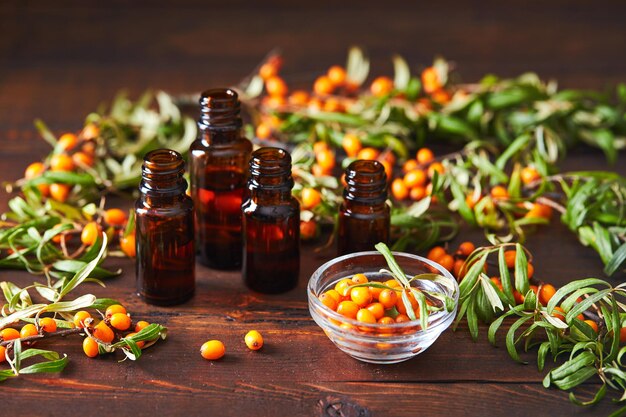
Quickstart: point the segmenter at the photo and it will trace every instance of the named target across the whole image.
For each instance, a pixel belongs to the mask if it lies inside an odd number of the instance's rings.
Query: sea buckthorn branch
[[[497,332],[504,327],[508,327],[505,337],[505,346],[511,358],[520,363],[524,363],[518,352],[518,345],[522,343],[526,352],[537,347],[537,364],[540,371],[544,369],[548,354],[555,360],[559,357],[567,356],[564,363],[551,369],[542,383],[547,388],[552,386],[569,392],[571,401],[580,405],[594,404],[603,398],[608,387],[626,393],[626,370],[621,359],[626,352],[626,346],[619,347],[626,342],[626,306],[623,302],[626,298],[626,292],[623,284],[615,287],[603,280],[592,278],[573,281],[557,290],[551,285],[546,283],[532,284],[532,258],[526,258],[527,251],[519,244],[502,244],[477,249],[468,256],[460,275],[460,305],[455,327],[465,317],[474,340],[478,337],[478,320],[489,324],[488,340],[495,345]],[[572,391],[579,385],[593,376],[598,376],[603,383],[593,399],[585,402],[578,399]],[[499,276],[488,278],[485,269],[488,257],[497,255]],[[505,250],[514,246],[515,250]]]

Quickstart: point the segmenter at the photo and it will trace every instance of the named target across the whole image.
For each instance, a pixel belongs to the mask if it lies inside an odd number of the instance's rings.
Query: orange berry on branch
[[[439,75],[434,67],[428,67],[423,70],[421,75],[423,88],[426,93],[430,94],[440,89],[442,85],[439,79]]]
[[[112,208],[105,211],[104,216],[104,221],[108,224],[114,226],[122,226],[126,223],[127,219],[126,212],[118,208]]]
[[[110,320],[111,326],[118,330],[123,331],[127,330],[130,326],[131,325],[131,321],[130,317],[126,314],[122,313],[116,313],[111,316]]]
[[[327,73],[328,78],[335,87],[341,86],[345,83],[346,79],[346,72],[344,68],[335,64],[334,66],[330,67]]]
[[[78,311],[74,316],[73,321],[74,325],[78,328],[83,328],[86,326],[85,322],[86,320],[91,318],[91,314],[89,312],[85,311]]]
[[[454,259],[451,255],[447,254],[441,257],[437,262],[448,271],[452,271],[453,269],[455,260]]]
[[[40,319],[38,323],[40,329],[47,333],[54,332],[57,330],[57,325],[55,320],[49,317],[45,317],[45,318]]]
[[[490,192],[492,198],[497,199],[507,199],[509,198],[509,194],[506,188],[500,185],[497,185],[492,188]]]
[[[344,150],[349,157],[356,157],[362,148],[361,141],[357,135],[353,133],[346,133],[342,140],[342,146]]]
[[[446,255],[447,254],[444,248],[440,246],[436,246],[431,249],[430,250],[427,255],[427,259],[432,260],[430,261],[438,262],[440,258]]]
[[[440,175],[444,173],[445,169],[443,165],[439,162],[434,162],[428,167],[427,174],[428,172],[428,177],[431,178],[434,176],[435,171]]]
[[[520,177],[522,182],[527,185],[531,183],[540,179],[541,179],[541,175],[539,173],[535,168],[531,166],[527,166],[522,169],[520,173]]]
[[[150,325],[148,322],[144,321],[138,321],[135,326],[134,331],[138,333],[139,332]]]
[[[416,159],[409,159],[403,164],[402,171],[405,173],[407,173],[418,168],[418,163]]]
[[[539,300],[543,305],[547,305],[547,304],[554,295],[556,293],[556,289],[553,285],[549,284],[544,284],[540,287],[539,292]]]
[[[6,361],[6,348],[4,346],[0,346],[0,363]]]
[[[334,90],[334,85],[332,81],[326,76],[319,76],[315,81],[313,87],[314,92],[318,95],[323,96],[332,94]]]
[[[288,93],[288,88],[284,80],[278,76],[272,76],[265,81],[265,87],[269,95],[272,96],[284,97]]]
[[[334,153],[330,150],[326,150],[316,154],[316,161],[319,166],[326,172],[330,171],[334,168],[335,164],[335,157]]]
[[[75,165],[72,159],[69,155],[65,154],[56,154],[51,157],[50,162],[50,169],[53,171],[71,171],[75,169]]]
[[[416,157],[417,163],[421,165],[431,163],[434,159],[434,153],[428,148],[422,148],[417,151]]]
[[[59,148],[65,151],[68,151],[74,148],[78,143],[78,139],[76,135],[72,133],[64,133],[59,139],[57,145]]]
[[[36,162],[29,164],[25,171],[24,175],[25,179],[32,179],[38,177],[44,173],[45,171],[45,167],[43,163],[39,162]]]
[[[321,203],[322,199],[321,193],[317,190],[313,188],[306,187],[302,189],[301,195],[302,205],[302,209],[306,210],[311,209],[315,207]]]
[[[123,306],[119,304],[113,304],[115,305],[110,305],[105,311],[105,317],[110,318],[115,314],[121,313],[122,314],[127,314],[127,311],[124,306]]]
[[[97,357],[99,354],[99,350],[98,343],[93,339],[89,337],[86,337],[83,341],[82,347],[84,352],[88,357],[93,358]]]
[[[427,180],[426,175],[423,170],[419,169],[415,169],[406,173],[403,179],[406,187],[411,188],[420,186],[424,186]]]
[[[55,200],[62,203],[68,199],[71,189],[69,185],[63,184],[54,183],[49,185],[49,190],[50,196]]]
[[[326,112],[342,112],[344,111],[344,107],[340,100],[334,97],[328,97],[323,106],[323,110]]]
[[[115,336],[113,330],[104,322],[106,321],[102,321],[96,325],[93,331],[93,336],[104,343],[108,343],[112,342]]]
[[[400,201],[406,199],[409,195],[409,189],[407,188],[403,179],[397,178],[391,183],[391,190],[392,194],[395,199]]]
[[[137,346],[137,347],[141,348],[140,349],[144,347],[145,343],[144,341],[137,341],[135,342]],[[130,338],[138,333],[134,332],[131,332],[124,337],[129,338]]]
[[[93,245],[97,241],[98,237],[102,234],[102,229],[97,223],[92,221],[86,224],[83,229],[81,233],[81,241],[84,245],[89,246]]]
[[[6,328],[0,331],[0,337],[3,341],[7,341],[16,339],[20,338],[20,332],[17,330],[13,328]]]
[[[462,242],[459,246],[457,253],[458,254],[462,256],[468,256],[475,250],[475,246],[472,242],[466,241],[467,242]]]
[[[127,256],[132,258],[136,256],[136,244],[135,233],[133,232],[128,235],[120,237],[120,248]]]
[[[385,76],[382,76],[375,79],[370,86],[370,90],[371,94],[377,97],[381,97],[385,96],[389,94],[393,91],[394,87],[394,83],[390,78]]]
[[[423,187],[415,187],[411,189],[409,193],[410,199],[414,201],[418,201],[424,198],[427,194],[426,189]]]
[[[585,323],[590,326],[595,333],[598,333],[599,329],[599,327],[597,323],[595,321],[587,319],[588,320],[584,320]]]
[[[25,325],[24,325],[20,331],[20,338],[24,338],[37,335],[39,334],[37,329],[35,325],[30,323]]]
[[[377,149],[370,147],[365,147],[359,151],[357,155],[357,159],[366,160],[376,160],[378,157],[380,153]]]
[[[309,95],[306,91],[302,90],[297,90],[292,93],[291,94],[288,99],[289,104],[297,106],[305,106],[308,104],[309,100]]]
[[[317,223],[313,220],[306,221],[300,221],[300,235],[301,239],[306,240],[314,239],[317,235]]]

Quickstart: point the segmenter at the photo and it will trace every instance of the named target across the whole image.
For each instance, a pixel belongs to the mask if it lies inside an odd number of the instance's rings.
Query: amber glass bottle
[[[250,289],[264,293],[278,293],[292,289],[297,285],[300,265],[299,234],[300,215],[298,202],[290,193],[294,184],[291,174],[291,158],[288,152],[278,148],[266,147],[255,150],[250,161],[250,178],[248,182],[249,197],[242,206],[244,231],[244,250],[243,273],[244,281]]]
[[[339,212],[338,243],[338,253],[341,255],[354,252],[374,250],[374,245],[380,242],[388,243],[390,230],[390,209],[386,203],[387,195],[387,181],[384,166],[377,161],[363,160],[358,160],[351,163],[346,170],[345,177],[347,184],[344,190],[344,200]]]
[[[199,128],[198,139],[190,146],[190,167],[191,195],[194,201],[196,228],[196,241],[200,262],[210,267],[218,269],[236,269],[241,267],[242,245],[242,221],[241,206],[247,178],[247,166],[252,148],[252,143],[242,135],[242,121],[240,115],[240,103],[236,92],[230,89],[212,89],[203,93],[200,100],[201,114],[198,124]]]
[[[148,304],[169,305],[181,303],[192,297],[195,285],[195,260],[194,237],[193,202],[186,194],[187,183],[183,177],[184,169],[184,162],[180,154],[172,150],[160,149],[146,153],[142,170],[142,180],[139,187],[141,194],[135,205],[136,223],[136,268],[138,293]]]

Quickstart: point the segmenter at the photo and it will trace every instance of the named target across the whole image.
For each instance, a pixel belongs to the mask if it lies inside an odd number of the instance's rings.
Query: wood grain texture
[[[346,48],[357,43],[370,51],[374,73],[391,72],[389,55],[401,52],[415,68],[427,65],[438,52],[455,61],[464,80],[474,81],[489,71],[508,76],[535,69],[543,77],[556,77],[564,86],[601,88],[626,79],[626,60],[620,52],[626,41],[623,19],[626,3],[615,1],[500,2],[492,0],[457,3],[447,0],[431,5],[421,2],[313,2],[299,4],[283,0],[268,3],[237,1],[216,3],[197,0],[120,2],[70,1],[53,2],[7,0],[0,5],[0,181],[19,179],[26,164],[45,155],[49,149],[32,128],[32,120],[38,116],[59,132],[80,128],[84,116],[123,87],[136,94],[147,88],[160,88],[175,93],[196,92],[209,86],[233,84],[246,75],[271,48],[280,47],[286,55],[285,72],[288,81],[305,85],[331,64],[344,62]],[[411,416],[490,415],[494,416],[561,415],[605,415],[616,409],[608,400],[596,408],[583,409],[570,405],[565,393],[541,388],[542,375],[532,362],[527,366],[512,363],[503,347],[490,347],[483,327],[480,340],[474,344],[462,324],[457,332],[446,332],[427,352],[403,364],[379,366],[357,362],[336,349],[309,316],[305,288],[309,275],[332,254],[315,254],[312,245],[305,245],[299,286],[285,295],[267,296],[247,292],[238,273],[217,272],[198,266],[197,294],[189,303],[175,308],[148,307],[135,296],[132,261],[109,258],[107,266],[124,268],[123,276],[107,281],[107,288],[89,287],[81,289],[123,301],[135,318],[162,323],[170,328],[170,339],[146,351],[139,363],[117,363],[118,356],[90,360],[82,354],[79,337],[61,340],[53,346],[72,358],[62,375],[22,377],[0,385],[0,404],[3,414],[36,415],[87,414],[156,415],[334,415]],[[600,276],[602,266],[595,252],[582,247],[557,221],[529,237],[529,247],[535,252],[536,276],[559,286],[577,277]],[[562,169],[606,169],[601,152],[587,149],[571,152]],[[205,362],[198,353],[201,343],[213,337],[225,341],[228,354],[219,362]],[[253,327],[263,334],[267,345],[259,352],[247,351],[242,336]],[[0,271],[0,278],[26,285],[34,279],[24,272]],[[482,231],[464,230],[458,240],[483,242]],[[580,389],[584,397],[597,388],[597,380]],[[9,195],[0,192],[0,211],[6,210]],[[613,169],[626,175],[623,156]],[[610,280],[616,284],[626,278],[618,275]]]

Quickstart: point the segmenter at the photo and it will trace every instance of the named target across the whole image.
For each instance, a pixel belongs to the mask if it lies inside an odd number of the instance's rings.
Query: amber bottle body
[[[244,230],[243,276],[245,284],[252,290],[263,293],[278,293],[287,291],[297,286],[300,266],[299,231],[300,217],[299,202],[290,194],[294,183],[291,174],[291,158],[286,151],[276,148],[261,148],[253,153],[250,162],[250,170],[251,176],[248,184],[249,196],[242,206]]]
[[[387,185],[386,176],[383,165],[376,161],[357,160],[350,164],[346,171],[346,179],[347,185],[344,190],[344,200],[340,208],[338,220],[338,255],[362,251],[371,251],[378,242],[388,243],[390,231],[390,207],[386,204],[387,194]]]
[[[170,150],[160,149],[147,154],[144,160],[140,190],[141,194],[135,205],[136,225],[136,242],[137,256],[136,261],[137,291],[141,298],[148,303],[158,305],[170,305],[182,303],[192,297],[195,289],[195,256],[194,233],[193,202],[185,193],[187,185],[183,177],[184,163],[180,154]]]
[[[247,167],[252,147],[251,142],[243,137],[241,129],[240,106],[236,92],[228,89],[215,89],[204,92],[200,101],[201,113],[198,139],[190,146],[190,169],[191,193],[195,207],[196,241],[200,263],[218,269],[236,269],[241,267],[242,259],[242,219],[241,206],[246,187],[247,177]]]

